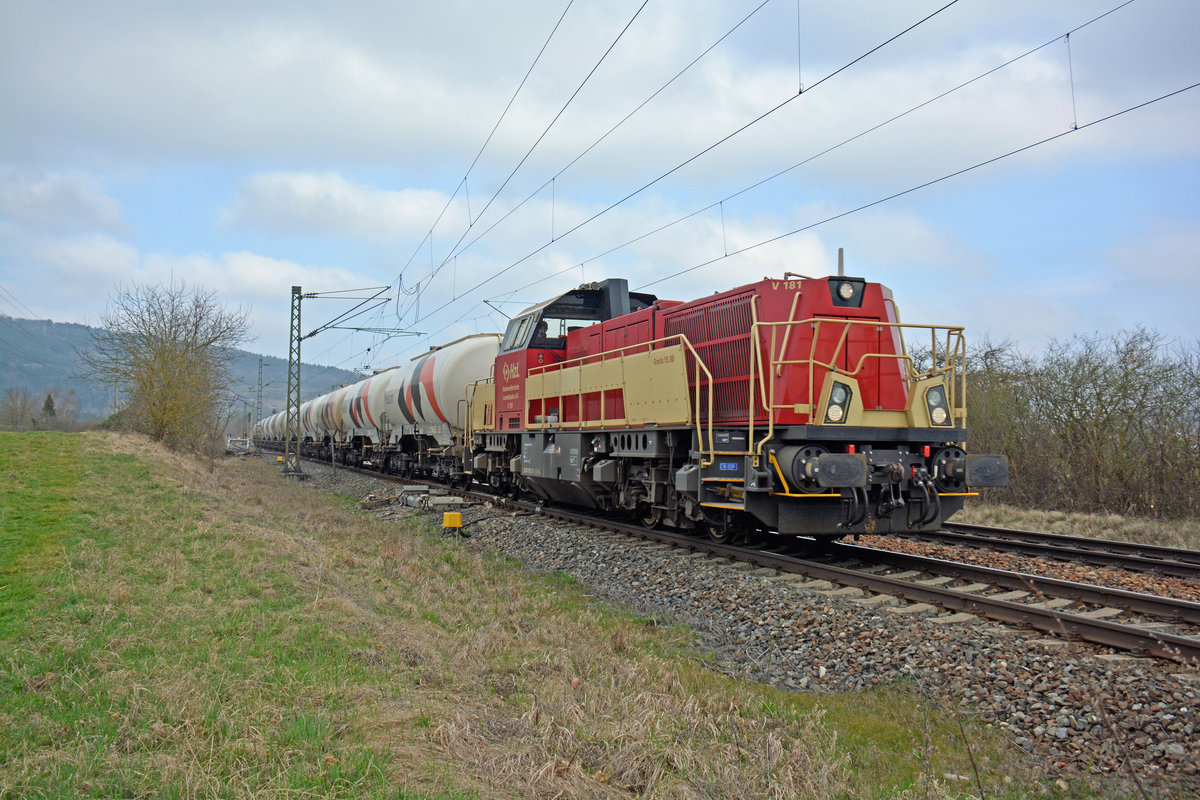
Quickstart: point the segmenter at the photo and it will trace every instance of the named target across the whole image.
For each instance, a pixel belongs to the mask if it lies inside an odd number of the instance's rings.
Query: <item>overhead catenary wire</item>
[[[640,290],[692,272],[720,261],[781,240],[929,187],[1025,152],[1132,112],[1200,87],[1200,81],[1168,93],[1083,124],[1075,124],[1066,130],[977,163],[848,210],[747,246],[636,287]]]
[[[650,0],[645,0],[610,44],[545,128],[492,195],[478,214],[477,219],[482,217],[537,148],[622,39],[647,5]],[[431,264],[431,273],[424,280],[427,284],[433,280],[449,260],[449,256],[434,268]],[[448,252],[453,254],[469,233],[472,226],[468,226]]]
[[[1069,37],[1136,1],[1127,0],[1117,6],[1072,28],[1068,31],[1028,50],[959,84],[836,143],[822,150],[722,198],[647,231],[564,269],[538,279],[513,291],[521,291],[605,257],[706,212],[720,207],[722,212],[722,227],[724,231],[724,204],[741,196],[908,116],[998,72],[1044,49],[1064,40],[1069,41]],[[1078,127],[1074,98],[1072,95],[1072,110],[1074,126]]]
[[[772,0],[764,0],[714,42],[643,100],[623,117],[555,173],[502,216],[462,248],[454,249],[446,256],[446,260],[452,257],[460,255],[469,249],[547,188],[554,185],[555,181],[627,122],[660,94],[668,88],[765,7]]]
[[[647,183],[632,191],[561,234],[557,239],[560,240],[588,225],[624,203],[757,124],[761,122],[799,98],[860,62],[955,5],[959,0],[951,1],[917,21],[818,80],[802,93],[798,92],[730,132]],[[475,291],[523,263],[555,243],[547,242],[481,281],[461,294],[460,297]],[[416,324],[440,312],[450,305],[451,300],[413,321]]]
[[[643,290],[722,261],[877,206],[969,173],[1110,121],[1193,90],[1200,87],[1199,81],[1082,124],[1075,123],[1067,129],[962,168],[866,203],[783,233],[737,249],[638,286],[636,290]],[[1083,27],[1132,2],[1127,2],[1079,27]],[[579,263],[558,272],[558,274],[578,268]],[[450,327],[451,323],[433,334],[439,333]],[[1059,36],[1050,42],[1059,41],[1064,37]],[[521,288],[526,288],[541,281],[536,281]]]
[[[573,4],[574,0],[569,0],[565,8],[511,97],[471,163],[455,191],[449,198],[427,233],[425,238],[432,238],[433,231],[451,206],[459,188],[466,190],[468,178],[501,124],[556,33]],[[423,238],[394,282],[399,290],[404,272],[423,247],[425,239]]]

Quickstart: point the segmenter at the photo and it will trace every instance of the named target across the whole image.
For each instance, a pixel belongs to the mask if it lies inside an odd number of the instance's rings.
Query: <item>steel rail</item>
[[[1200,579],[1200,551],[1074,536],[952,523],[945,523],[942,530],[925,532],[896,532],[888,535],[906,538],[985,548],[1102,567],[1118,567],[1143,572],[1155,572],[1163,575],[1188,579]]]
[[[1026,590],[1045,599],[1056,597],[1116,608],[1169,621],[1200,626],[1200,603],[1177,598],[1163,597],[1114,588],[1023,573],[1007,571],[984,566],[849,544],[836,544],[830,554],[859,558],[868,558],[874,562],[977,581],[985,581],[999,587]]]
[[[1010,540],[1015,539],[1036,542],[1049,541],[1077,547],[1085,550],[1090,549],[1103,552],[1140,555],[1150,559],[1165,561],[1178,561],[1195,565],[1200,568],[1200,551],[1159,545],[1063,534],[963,523],[949,522],[943,526],[948,530],[975,534],[983,536],[998,535]]]
[[[502,507],[518,509],[549,518],[626,534],[642,539],[788,573],[797,574],[877,593],[900,597],[1023,627],[1031,628],[1068,639],[1079,639],[1103,646],[1200,666],[1200,638],[1182,636],[1051,609],[1017,603],[835,566],[767,550],[726,545],[685,533],[651,529],[594,515],[476,492],[449,489],[454,493],[478,498]],[[426,479],[405,479],[343,465],[342,468],[399,483],[432,483]],[[1050,580],[1012,573],[1022,579]],[[867,548],[855,548],[860,551],[878,552]]]
[[[1028,627],[1069,639],[1076,638],[1104,646],[1200,666],[1200,638],[1181,636],[1050,609],[986,597],[835,566],[765,550],[724,545],[682,533],[649,529],[554,508],[540,508],[544,516],[630,534],[637,537],[783,572],[800,574],[877,593],[898,596],[1019,626]]]

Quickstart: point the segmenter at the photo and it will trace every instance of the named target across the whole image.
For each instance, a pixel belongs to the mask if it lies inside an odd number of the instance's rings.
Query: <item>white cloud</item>
[[[223,221],[230,226],[257,227],[272,231],[318,235],[329,234],[388,239],[400,236],[422,235],[446,205],[447,197],[441,192],[411,189],[392,191],[357,185],[334,173],[271,172],[254,174],[242,182],[231,205],[222,215]],[[442,221],[450,228],[462,223],[457,207],[453,207]]]
[[[468,3],[344,9],[297,2],[282,9],[265,5],[144,9],[133,18],[88,3],[52,13],[33,6],[10,9],[9,34],[0,44],[12,66],[0,80],[8,118],[3,134],[6,151],[25,154],[99,150],[118,157],[260,157],[410,164],[448,155],[464,166],[485,137],[557,16],[547,6]],[[795,138],[859,130],[888,110],[903,108],[1070,28],[1095,12],[1078,1],[1038,13],[1035,4],[985,12],[952,9],[795,102],[795,109],[746,138],[786,151]],[[627,137],[619,134],[576,168],[601,179],[688,156],[787,97],[797,83],[795,8],[775,2],[636,116]],[[679,2],[648,6],[544,141],[530,166],[559,168],[717,38],[750,9]],[[916,127],[921,136],[883,136],[875,147],[881,158],[901,139],[936,150],[943,140],[962,143],[961,133],[1018,142],[1034,123],[1070,124],[1071,107],[1065,48],[1053,47],[1005,71],[988,90],[942,104]],[[479,167],[504,175],[552,119],[638,5],[603,8],[572,7]],[[800,52],[810,85],[914,21],[910,7],[878,2],[835,11],[804,9]],[[1112,85],[1139,86],[1146,53],[1127,52],[1117,65],[1102,57],[1111,39],[1131,23],[1156,45],[1179,31],[1163,31],[1132,10],[1074,36],[1079,106],[1087,113],[1106,111]],[[1185,72],[1188,65],[1149,59],[1156,69]],[[756,145],[743,159],[778,164]],[[1190,139],[1181,125],[1177,141]]]
[[[41,232],[74,232],[91,230],[120,231],[126,228],[120,203],[103,192],[97,181],[85,174],[76,172],[51,172],[35,169],[10,169],[0,172],[0,215],[28,228]]]
[[[1049,242],[1065,264],[1099,259],[1134,282],[1137,264],[1152,261],[1196,295],[1187,249],[1196,252],[1194,181],[1198,150],[1195,91],[924,191],[727,259],[723,254],[881,198],[1062,130],[1142,101],[1195,79],[1200,53],[1193,45],[1198,6],[1190,0],[1135,3],[1071,36],[1071,63],[1061,34],[1101,12],[1088,0],[957,4],[569,237],[564,232],[790,96],[802,71],[808,87],[941,5],[876,1],[799,4],[774,1],[509,219],[444,267],[419,306],[424,314],[560,236],[559,240],[466,299],[503,296],[566,267],[567,273],[518,293],[531,303],[586,279],[622,275],[634,286],[717,259],[653,290],[682,300],[783,270],[813,274],[834,270],[837,244],[847,246],[848,271],[888,281],[902,304],[927,303],[931,322],[977,302],[987,316],[1030,331],[1086,320],[1099,298],[1024,290]],[[434,247],[419,246],[562,10],[539,3],[352,4],[345,9],[314,1],[142,5],[67,2],[8,4],[0,30],[0,168],[16,166],[0,178],[0,272],[27,287],[26,302],[98,301],[115,281],[186,277],[285,316],[289,285],[337,288],[385,283],[407,266],[406,287],[434,270],[470,223],[461,194],[434,232]],[[646,8],[463,243],[471,242],[754,8],[757,1],[657,0]],[[469,178],[472,217],[540,135],[642,2],[575,3]],[[717,209],[612,253],[611,248],[800,161],[1045,41],[1052,45],[995,75],[814,161]],[[1021,197],[1065,176],[1108,203],[1064,204],[1020,227],[967,225],[969,215],[1004,221]],[[1096,230],[1152,228],[1151,216],[1170,213],[1181,222],[1127,248],[1096,256]],[[1119,189],[1134,173],[1153,175],[1133,204]],[[427,329],[477,313],[454,301]]]
[[[1118,247],[1100,254],[1101,260],[1111,266],[1124,281],[1141,288],[1147,288],[1147,276],[1153,276],[1153,283],[1158,287],[1169,287],[1172,293],[1200,288],[1200,231],[1193,225],[1174,222],[1162,222],[1151,231]]]
[[[73,321],[95,324],[107,298],[116,288],[134,283],[156,285],[179,281],[217,291],[222,304],[252,308],[252,328],[270,352],[286,352],[291,286],[300,285],[307,291],[327,291],[369,285],[377,281],[346,269],[294,262],[245,251],[226,252],[215,256],[201,253],[184,255],[157,252],[143,253],[138,247],[103,234],[64,238],[24,236],[10,239],[5,255],[26,265],[23,270],[8,270],[4,285],[39,314],[60,321]],[[54,286],[53,293],[44,292],[46,286]]]

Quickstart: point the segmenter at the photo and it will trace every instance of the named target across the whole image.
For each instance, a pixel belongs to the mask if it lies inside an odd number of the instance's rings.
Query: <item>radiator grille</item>
[[[714,418],[718,420],[746,419],[749,400],[748,372],[750,360],[751,294],[747,293],[715,303],[665,315],[665,334],[686,336],[710,371],[713,379]],[[702,391],[700,395],[701,413],[707,415],[707,393]],[[689,369],[689,379],[695,373]]]

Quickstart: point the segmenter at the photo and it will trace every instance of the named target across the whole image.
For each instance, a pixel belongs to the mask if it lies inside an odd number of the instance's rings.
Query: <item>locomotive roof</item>
[[[628,291],[628,282],[624,279],[607,279],[603,281],[586,284],[524,310],[517,316],[524,316],[534,313],[546,316],[601,321],[646,308],[654,304],[658,298],[654,294]]]

